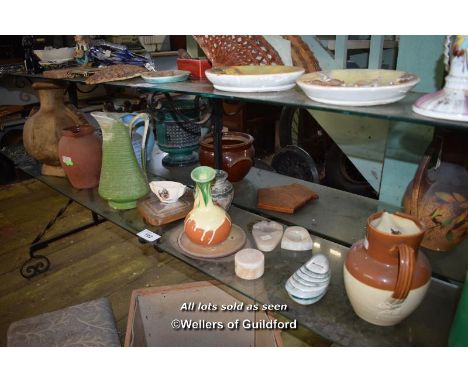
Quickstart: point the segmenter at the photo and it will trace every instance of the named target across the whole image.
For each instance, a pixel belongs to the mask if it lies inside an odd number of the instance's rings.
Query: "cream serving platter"
[[[243,66],[217,67],[206,70],[205,74],[209,81],[213,83],[214,88],[218,90],[233,92],[262,92],[281,91],[288,90],[294,87],[297,79],[305,72],[303,68],[292,66],[273,65],[269,66],[265,65],[261,66],[247,65]]]
[[[398,101],[405,97],[409,90],[415,86],[420,80],[418,76],[406,72],[393,70],[375,69],[337,69],[335,70],[323,71],[305,74],[298,79],[297,83],[307,96],[313,100],[318,102],[336,105],[347,106],[369,106],[386,104]]]

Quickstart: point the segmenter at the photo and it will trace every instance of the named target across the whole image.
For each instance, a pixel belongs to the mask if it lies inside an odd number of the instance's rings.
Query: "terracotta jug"
[[[464,132],[448,131],[434,137],[433,141],[427,150],[421,162],[414,178],[406,190],[403,203],[405,212],[420,220],[427,230],[421,245],[426,248],[439,251],[449,251],[462,241],[468,232],[468,159],[466,153],[468,145],[468,134]]]
[[[431,269],[428,261],[424,254],[418,250],[424,235],[424,230],[421,224],[412,216],[401,213],[395,213],[396,216],[415,223],[417,231],[410,234],[403,234],[396,231],[392,233],[386,233],[373,226],[384,213],[380,212],[370,216],[368,220],[366,238],[354,243],[347,255],[344,266],[344,280],[346,292],[356,314],[364,320],[376,325],[389,326],[397,324],[413,312],[422,301],[429,287],[431,275]]]
[[[137,114],[127,127],[120,118],[121,113],[113,113],[95,112],[91,114],[98,122],[103,134],[102,163],[99,187],[99,195],[108,202],[111,207],[117,209],[129,209],[136,208],[137,200],[148,194],[149,190],[149,186],[145,176],[146,166],[146,149],[141,150],[143,170],[139,167],[133,148],[131,141],[131,133],[136,122],[141,118],[145,118],[145,130],[143,136],[142,148],[146,148],[146,140],[149,123],[149,117],[145,114]]]
[[[99,183],[102,155],[102,139],[96,135],[94,127],[90,125],[79,125],[66,128],[62,130],[62,137],[59,142],[58,149],[60,162],[65,173],[68,179],[74,188],[80,189],[84,189],[96,187]]]
[[[254,159],[255,151],[253,145],[253,137],[248,134],[240,132],[228,132],[222,134],[222,169],[228,173],[228,181],[235,182],[242,180],[247,174],[254,163]],[[202,165],[214,167],[214,152],[213,135],[209,134],[203,138],[200,143],[199,160]]]
[[[201,166],[194,169],[191,173],[191,178],[196,184],[194,207],[187,216],[184,223],[184,229],[185,233],[192,242],[200,245],[213,246],[222,243],[228,236],[231,230],[231,221],[229,216],[223,208],[213,203],[211,192],[211,183],[216,176],[216,172],[213,168],[205,166]]]
[[[58,143],[62,135],[62,129],[73,125],[86,124],[86,119],[71,105],[65,105],[64,100],[64,96],[65,88],[54,83],[46,82],[37,82],[33,84],[33,88],[38,91],[40,102],[40,107],[38,111],[32,111],[24,126],[23,133],[23,141],[26,151],[33,157],[39,161],[43,162],[41,172],[43,175],[66,176],[60,164],[58,149]]]

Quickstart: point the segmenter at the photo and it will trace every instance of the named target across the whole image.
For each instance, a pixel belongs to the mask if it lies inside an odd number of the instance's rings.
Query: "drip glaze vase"
[[[194,169],[191,173],[191,178],[196,184],[194,207],[187,216],[184,223],[184,231],[188,238],[195,244],[207,246],[214,246],[223,242],[228,236],[231,230],[231,221],[229,216],[223,208],[213,203],[211,192],[211,183],[215,178],[216,172],[213,168],[206,166],[201,166]]]
[[[395,234],[382,232],[374,227],[372,222],[381,217],[382,211],[370,216],[368,220],[366,238],[354,243],[347,255],[344,266],[344,282],[347,295],[356,314],[365,321],[381,326],[391,326],[400,322],[411,314],[421,303],[429,287],[431,276],[431,268],[426,256],[418,249],[425,233],[423,227],[419,221],[410,215],[398,213],[394,214],[400,217],[411,220],[420,228],[417,232],[410,234]]]
[[[149,193],[149,186],[144,173],[140,168],[134,152],[131,140],[131,133],[133,126],[133,122],[126,126],[121,119],[121,114],[117,113],[96,112],[91,114],[97,121],[102,131],[103,140],[102,153],[102,163],[99,187],[99,195],[104,199],[108,201],[110,207],[117,209],[131,209],[136,207],[137,200],[145,196]],[[143,115],[136,115],[133,121],[135,122]],[[144,157],[141,164],[145,164]],[[143,157],[145,152],[143,148],[142,155]]]

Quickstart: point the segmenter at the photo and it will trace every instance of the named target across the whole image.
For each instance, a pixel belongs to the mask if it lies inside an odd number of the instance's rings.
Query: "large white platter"
[[[219,90],[233,92],[260,92],[283,91],[293,88],[297,79],[304,73],[304,69],[299,67],[274,65],[275,66],[241,66],[219,67],[208,69],[205,73],[209,81],[213,83],[214,88]]]
[[[313,100],[318,102],[336,105],[347,106],[369,106],[386,104],[398,101],[405,97],[409,90],[415,86],[420,80],[416,75],[401,71],[377,69],[338,69],[334,70],[324,71],[305,74],[297,80],[297,83],[307,96]]]

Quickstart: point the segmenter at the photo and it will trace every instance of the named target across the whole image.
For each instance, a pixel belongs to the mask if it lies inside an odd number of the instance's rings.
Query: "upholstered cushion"
[[[78,305],[69,307],[63,309],[14,322],[10,325],[7,335],[7,346],[120,346],[119,340],[110,303],[107,298],[102,298]]]

